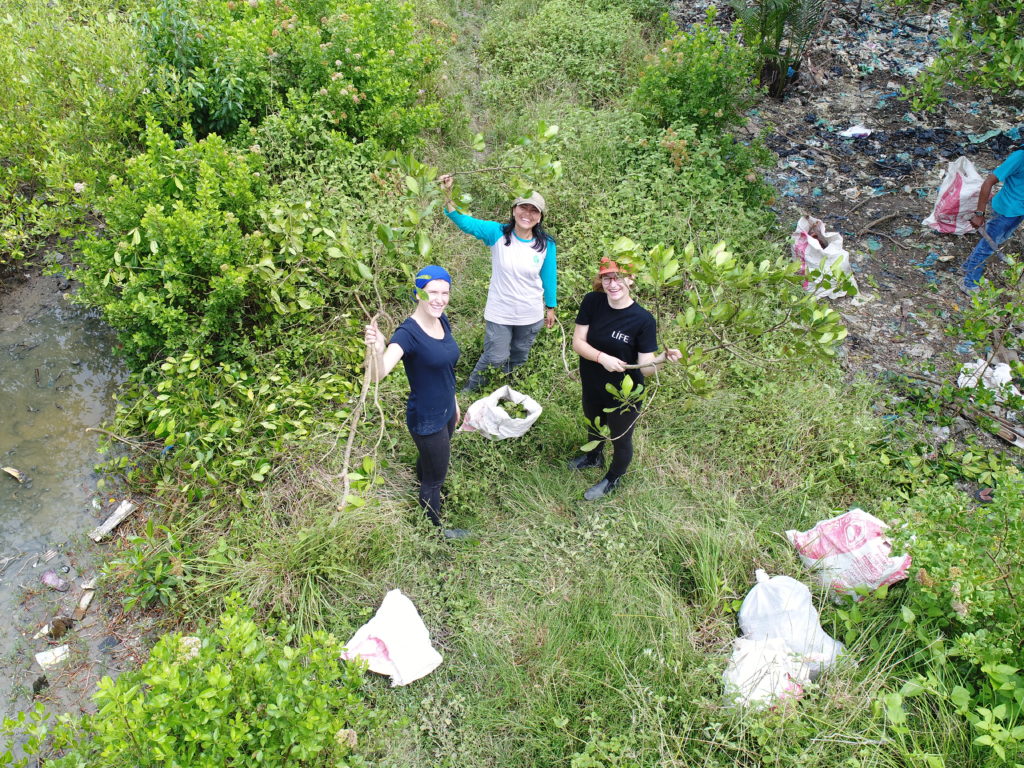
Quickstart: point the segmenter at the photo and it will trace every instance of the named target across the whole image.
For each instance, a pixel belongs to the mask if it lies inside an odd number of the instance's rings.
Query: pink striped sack
[[[942,233],[963,234],[975,231],[969,222],[977,207],[979,194],[983,179],[969,159],[961,157],[949,163],[938,192],[938,196],[932,212],[922,223],[935,231]]]
[[[792,530],[786,531],[786,537],[795,548],[804,565],[815,572],[820,582],[837,596],[850,594],[856,601],[863,598],[854,591],[860,586],[874,591],[883,585],[890,585],[906,578],[911,562],[910,555],[891,556],[892,544],[885,534],[888,527],[884,522],[858,508],[818,523],[811,530],[803,532]]]

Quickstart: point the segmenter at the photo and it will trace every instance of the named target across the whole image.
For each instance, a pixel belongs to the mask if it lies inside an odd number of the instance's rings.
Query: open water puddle
[[[0,716],[23,709],[33,696],[28,688],[41,674],[33,654],[60,643],[32,639],[35,621],[42,623],[59,614],[69,615],[79,593],[78,582],[93,575],[85,535],[95,525],[100,514],[92,505],[96,494],[97,435],[84,430],[101,424],[113,414],[113,393],[127,375],[115,349],[116,336],[96,315],[63,299],[54,277],[36,277],[0,296],[0,467],[12,466],[25,475],[23,484],[4,472],[0,477]],[[51,568],[72,585],[66,594],[52,591],[40,583],[41,574]],[[56,695],[61,669],[49,673],[49,695]],[[56,551],[48,562],[41,562],[44,552]]]

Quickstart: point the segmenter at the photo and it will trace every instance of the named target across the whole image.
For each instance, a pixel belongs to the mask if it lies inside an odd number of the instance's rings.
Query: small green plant
[[[29,745],[54,768],[69,768],[90,765],[148,768],[173,765],[203,768],[249,765],[295,768],[328,765],[355,767],[369,765],[363,756],[379,722],[363,702],[361,665],[341,660],[342,644],[333,636],[319,631],[297,639],[283,622],[274,634],[258,627],[236,597],[230,600],[214,628],[197,636],[166,635],[158,642],[141,668],[123,673],[116,681],[103,677],[94,696],[97,713],[78,720],[62,718],[48,725],[41,711],[31,717],[35,740]],[[26,765],[29,757],[17,764],[9,751],[0,760],[3,764]],[[6,733],[17,732],[18,721],[4,723]]]
[[[170,606],[177,598],[176,590],[181,581],[180,545],[176,536],[165,526],[157,526],[151,518],[146,524],[144,535],[131,537],[128,542],[128,548],[122,555],[111,560],[104,567],[105,575],[122,579],[125,610],[130,610],[136,607],[145,609],[157,604],[164,607]]]
[[[781,97],[790,81],[791,73],[798,71],[805,51],[810,44],[819,34],[827,18],[828,0],[731,0],[731,4],[737,15],[744,39],[760,58],[759,82],[773,97]]]
[[[650,55],[631,100],[632,106],[658,128],[666,128],[674,123],[696,125],[698,133],[718,133],[724,129],[744,122],[744,112],[756,102],[757,92],[751,83],[757,65],[755,53],[743,46],[735,36],[720,29],[714,22],[715,9],[712,5],[705,21],[684,32],[678,32],[663,43],[655,53]]]

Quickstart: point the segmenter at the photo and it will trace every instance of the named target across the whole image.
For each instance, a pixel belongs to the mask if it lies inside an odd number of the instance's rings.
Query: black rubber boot
[[[582,454],[568,461],[568,468],[572,470],[581,470],[593,467],[599,467],[603,468],[604,464],[604,459],[602,454]]]
[[[593,501],[602,498],[610,494],[618,486],[618,480],[610,481],[606,478],[604,478],[586,490],[583,496],[584,500]]]

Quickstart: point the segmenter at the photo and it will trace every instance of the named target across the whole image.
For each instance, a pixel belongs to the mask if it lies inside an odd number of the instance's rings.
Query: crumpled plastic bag
[[[883,585],[890,585],[906,578],[912,560],[909,555],[891,556],[892,544],[885,534],[888,527],[884,522],[857,507],[832,518],[821,521],[808,531],[787,530],[785,536],[795,548],[804,565],[815,572],[820,582],[837,596],[848,595],[859,601],[863,598],[854,591],[858,586],[874,590]]]
[[[1007,395],[1020,396],[1020,392],[1012,382],[1012,372],[1009,365],[1005,363],[991,363],[986,367],[986,362],[979,358],[976,362],[963,364],[957,380],[957,386],[961,388],[976,388],[979,381],[979,371],[984,368],[980,376],[982,384],[985,388],[995,393],[996,402],[1004,402]]]
[[[805,665],[808,677],[813,680],[825,669],[831,666],[844,649],[843,645],[826,633],[820,624],[819,615],[813,604],[811,592],[806,585],[788,576],[780,575],[769,578],[763,569],[755,571],[757,582],[748,593],[739,609],[738,620],[743,638],[750,640],[778,639],[783,641],[795,656],[796,660]]]
[[[496,390],[489,395],[473,402],[466,411],[460,430],[470,432],[478,432],[492,439],[503,439],[519,437],[525,434],[539,417],[543,409],[535,399],[512,389],[506,385]],[[523,406],[527,414],[524,418],[514,418],[498,404],[504,399]]]
[[[849,275],[854,284],[848,251],[844,249],[842,235],[837,232],[827,232],[823,221],[813,217],[804,216],[799,219],[797,226],[793,233],[792,255],[801,265],[799,274],[804,275],[817,271],[823,274],[813,280],[805,280],[802,287],[806,290],[813,290],[816,297],[835,298],[846,296],[846,291],[836,289],[832,287],[829,273],[842,273]]]
[[[921,223],[939,233],[964,234],[975,230],[969,223],[977,208],[979,195],[983,180],[972,162],[965,157],[960,157],[948,164],[932,213]]]
[[[781,638],[755,639],[737,638],[732,645],[734,649],[728,665],[722,676],[726,700],[731,704],[761,708],[769,706],[779,700],[798,698],[802,695],[804,685],[810,681],[807,665],[796,658],[792,650]]]
[[[428,631],[411,600],[396,588],[388,592],[374,617],[356,632],[347,644],[341,655],[344,660],[362,659],[367,662],[370,671],[392,677],[392,687],[404,686],[432,672],[443,660],[442,656],[432,647]]]

